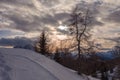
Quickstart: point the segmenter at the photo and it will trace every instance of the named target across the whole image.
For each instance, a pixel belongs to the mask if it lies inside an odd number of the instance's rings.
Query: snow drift
[[[0,49],[0,80],[86,80],[85,77],[82,77],[78,75],[74,72],[73,72],[70,70],[62,66],[54,61],[51,60],[42,55],[36,53],[32,51],[23,49]]]

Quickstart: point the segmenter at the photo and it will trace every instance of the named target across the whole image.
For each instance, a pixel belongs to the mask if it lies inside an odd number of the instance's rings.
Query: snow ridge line
[[[46,70],[49,74],[56,78],[56,80],[60,80],[54,75],[47,69],[41,64],[40,64],[29,57],[25,56],[18,55],[8,54],[4,53],[4,55],[7,55],[19,57],[29,60],[34,63]],[[6,79],[9,80],[11,79]]]

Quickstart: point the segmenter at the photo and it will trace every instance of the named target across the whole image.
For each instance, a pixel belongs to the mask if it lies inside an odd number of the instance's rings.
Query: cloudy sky
[[[93,36],[96,40],[100,40],[101,43],[109,43],[109,41],[105,41],[104,38],[106,38],[108,39],[120,37],[120,0],[0,0],[0,38],[13,38],[18,36],[21,37],[34,38],[38,36],[39,36],[41,30],[45,29],[47,30],[54,35],[61,35],[61,37],[63,37],[61,32],[62,32],[59,28],[60,25],[68,25],[64,23],[66,22],[66,20],[70,18],[70,14],[72,9],[78,4],[82,7],[89,7],[95,18],[95,20],[93,20],[93,24],[94,28],[91,31],[93,35]]]

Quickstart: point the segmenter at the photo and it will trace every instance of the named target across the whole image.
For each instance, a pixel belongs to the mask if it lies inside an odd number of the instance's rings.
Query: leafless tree
[[[91,22],[90,18],[91,18],[90,14],[90,10],[89,9],[85,9],[85,11],[81,11],[77,5],[73,12],[71,16],[70,22],[71,21],[70,27],[71,25],[70,30],[72,34],[75,34],[75,38],[77,43],[78,59],[78,63],[79,61],[78,66],[80,67],[81,58],[83,58],[83,56],[81,55],[83,52],[85,48],[86,47],[88,46],[84,44],[88,44],[88,40],[89,36],[90,36],[88,32],[89,28],[88,29],[88,24],[92,23]],[[81,74],[80,69],[78,70],[78,74]]]

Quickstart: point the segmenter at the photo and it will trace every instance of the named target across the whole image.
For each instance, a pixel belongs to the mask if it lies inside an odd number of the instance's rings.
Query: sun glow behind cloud
[[[60,25],[58,28],[58,29],[63,30],[67,30],[69,28],[66,26]]]

